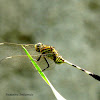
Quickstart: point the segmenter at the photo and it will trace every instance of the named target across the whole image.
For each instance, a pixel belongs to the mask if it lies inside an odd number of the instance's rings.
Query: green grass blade
[[[61,96],[55,89],[47,78],[45,74],[43,73],[41,69],[38,65],[33,59],[29,53],[23,45],[22,46],[22,47],[29,58],[34,66],[35,66],[36,69],[40,75],[44,80],[50,87],[52,90],[54,94],[57,99],[58,100],[67,100]]]

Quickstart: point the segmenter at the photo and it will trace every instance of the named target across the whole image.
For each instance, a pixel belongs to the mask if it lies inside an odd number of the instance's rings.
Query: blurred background
[[[26,43],[33,44],[39,42],[41,42],[45,44],[54,46],[57,50],[64,58],[73,63],[82,67],[83,68],[100,75],[100,19],[100,0],[27,0],[0,0],[0,42],[22,43]],[[3,100],[23,100],[21,99],[28,100],[56,100],[56,99],[48,85],[45,83],[38,73],[33,73],[32,69],[30,72],[26,70],[17,72],[12,74],[2,68],[4,67],[0,65],[0,99]],[[50,81],[58,92],[64,97],[69,100],[100,100],[100,83],[96,80],[82,72],[66,64],[58,65],[52,70],[44,72]],[[18,93],[33,94],[30,96],[7,96],[6,93],[11,94],[20,94]],[[0,52],[0,56],[3,57],[3,56]],[[6,52],[6,54],[10,52]]]

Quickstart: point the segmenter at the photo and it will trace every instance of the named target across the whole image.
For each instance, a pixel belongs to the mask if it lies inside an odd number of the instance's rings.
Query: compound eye
[[[39,43],[38,42],[37,47],[40,47],[41,45],[41,43]]]
[[[41,43],[37,43],[35,46],[36,51],[39,52],[40,52],[40,50],[43,44]]]

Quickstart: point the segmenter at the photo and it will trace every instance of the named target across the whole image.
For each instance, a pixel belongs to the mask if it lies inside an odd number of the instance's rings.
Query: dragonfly
[[[32,44],[21,44],[11,43],[3,42],[5,43],[0,43],[0,48],[2,48],[2,50],[0,52],[1,53],[5,51],[6,48],[8,52],[11,52],[7,54],[9,55],[6,57],[7,52],[5,52],[4,56],[3,54],[4,58],[0,60],[0,64],[3,61],[5,61],[9,59],[16,58],[18,59],[16,60],[20,59],[20,61],[23,61],[19,58],[28,58],[24,51],[22,47],[22,45],[27,49],[30,54],[30,56],[31,54],[33,58],[38,64],[40,61],[40,66],[39,64],[40,67],[43,66],[42,71],[44,71],[50,68],[53,63],[57,64],[61,64],[66,63],[70,65],[75,68],[76,68],[81,71],[85,73],[95,79],[99,81],[100,81],[100,76],[80,67],[64,59],[53,46],[46,45],[42,43]],[[14,63],[18,63],[16,62],[11,62]]]

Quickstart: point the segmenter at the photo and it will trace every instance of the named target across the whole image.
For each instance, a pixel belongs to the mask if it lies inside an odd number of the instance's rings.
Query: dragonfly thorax
[[[45,56],[53,60],[54,60],[55,63],[59,64],[64,63],[64,60],[61,55],[60,57],[59,55],[55,48],[52,46],[45,45],[41,43],[37,43],[35,46],[36,51],[39,52]]]

